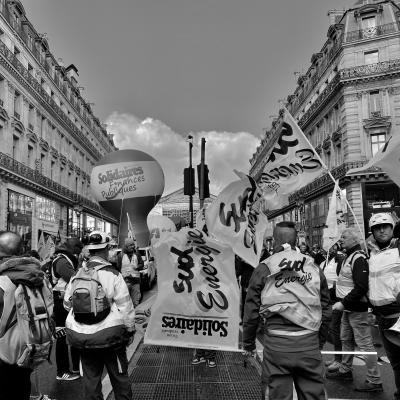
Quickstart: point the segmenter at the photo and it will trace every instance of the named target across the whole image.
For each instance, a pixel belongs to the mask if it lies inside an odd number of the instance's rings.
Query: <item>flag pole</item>
[[[295,119],[287,109],[281,100],[280,102],[285,112],[289,115],[296,127],[301,133],[309,146],[313,149],[313,151],[317,158],[320,162],[322,166],[325,171],[330,177],[334,183],[334,185],[336,181],[332,174],[325,164],[322,159],[317,152],[316,152],[314,147],[310,142],[306,136],[301,128],[300,128]],[[350,210],[362,237],[366,250],[367,248],[367,244],[364,236],[365,236],[361,229],[361,228],[353,210],[348,201],[346,196],[345,200],[347,205]]]

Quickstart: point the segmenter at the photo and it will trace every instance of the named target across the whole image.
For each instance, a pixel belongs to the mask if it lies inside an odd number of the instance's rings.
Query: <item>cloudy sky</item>
[[[116,145],[121,149],[132,148],[145,151],[157,159],[163,167],[166,178],[166,194],[183,186],[183,168],[188,165],[188,145],[184,140],[190,132],[195,138],[193,153],[194,164],[199,163],[201,137],[206,138],[206,162],[210,168],[211,191],[216,194],[236,177],[231,170],[236,169],[249,172],[249,160],[256,149],[264,129],[269,127],[279,108],[278,101],[294,91],[296,79],[295,72],[307,72],[312,54],[319,51],[326,40],[326,33],[329,27],[328,10],[350,8],[356,0],[87,0],[22,0],[27,16],[39,33],[46,33],[51,51],[56,58],[61,58],[65,65],[74,64],[79,70],[80,85],[85,88],[82,94],[86,101],[94,103],[94,112],[114,135]]]

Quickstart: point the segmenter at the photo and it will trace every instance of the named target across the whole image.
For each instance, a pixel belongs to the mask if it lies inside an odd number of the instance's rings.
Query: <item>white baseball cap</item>
[[[89,242],[87,246],[85,247],[89,250],[96,249],[102,249],[106,247],[110,244],[111,240],[110,236],[104,232],[100,231],[94,231],[89,234]]]
[[[386,213],[378,213],[373,215],[372,215],[369,221],[369,227],[371,228],[378,225],[387,224],[391,225],[393,229],[395,225],[393,218],[390,214]]]

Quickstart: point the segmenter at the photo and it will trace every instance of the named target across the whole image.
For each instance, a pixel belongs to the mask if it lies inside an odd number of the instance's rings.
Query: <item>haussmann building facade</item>
[[[78,69],[72,64],[66,67],[61,60],[57,61],[51,52],[45,35],[38,33],[27,18],[21,1],[0,0],[0,210],[0,230],[7,229],[18,232],[24,238],[24,250],[36,249],[41,235],[46,241],[50,234],[54,240],[70,236],[80,236],[94,229],[101,229],[116,235],[118,222],[98,206],[90,192],[90,174],[93,167],[105,154],[116,150],[112,137],[93,114],[90,104],[83,99],[78,82]]]
[[[306,72],[299,76],[295,91],[287,97],[286,106],[330,170],[335,179],[339,179],[340,186],[354,212],[362,230],[368,235],[368,219],[375,212],[395,212],[400,216],[400,190],[380,169],[371,169],[364,173],[345,176],[350,169],[363,166],[372,157],[391,135],[400,135],[400,3],[389,1],[360,0],[352,8],[345,10],[333,10],[328,13],[330,23],[325,41],[321,49],[310,56],[310,64]],[[269,217],[274,223],[289,219],[297,222],[303,238],[310,244],[321,243],[333,185],[332,179],[326,174],[291,195],[289,205],[283,209],[270,211]],[[263,138],[251,160],[250,174],[259,181],[266,160],[266,156],[277,136],[282,115],[282,111]],[[356,225],[352,213],[347,209],[348,225]]]

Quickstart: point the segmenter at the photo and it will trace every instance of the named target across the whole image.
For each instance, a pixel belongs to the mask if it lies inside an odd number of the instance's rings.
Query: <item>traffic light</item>
[[[184,169],[184,195],[194,195],[195,193],[195,176],[194,169],[193,167],[189,167]]]
[[[202,199],[208,198],[210,197],[209,186],[210,180],[209,182],[208,172],[209,174],[208,166],[205,164],[199,164],[197,167],[198,178],[199,186],[199,198]],[[204,169],[204,174],[202,179],[201,171],[202,165],[203,165]]]

